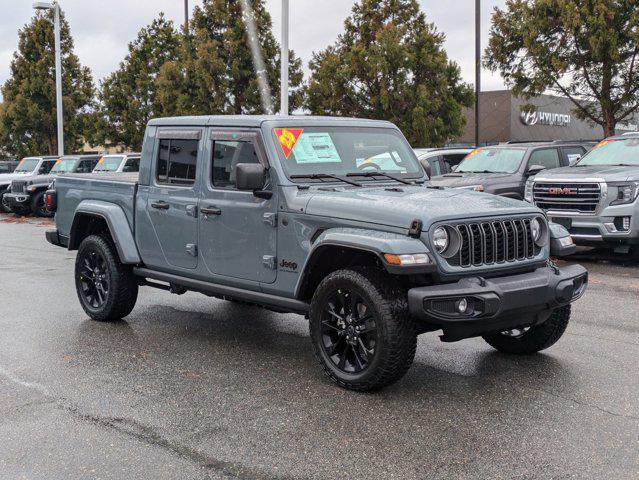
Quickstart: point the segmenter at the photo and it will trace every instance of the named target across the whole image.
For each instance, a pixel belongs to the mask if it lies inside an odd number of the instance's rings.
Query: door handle
[[[170,206],[169,205],[168,203],[164,202],[160,201],[162,202],[151,203],[151,207],[156,209],[163,210],[168,210]]]
[[[219,216],[222,212],[221,209],[217,208],[218,207],[208,206],[210,207],[205,207],[200,209],[200,212],[206,216],[213,215]]]

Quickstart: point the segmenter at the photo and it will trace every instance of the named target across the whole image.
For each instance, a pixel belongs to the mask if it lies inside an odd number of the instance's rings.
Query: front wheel
[[[4,197],[5,194],[10,192],[9,191],[8,189],[1,193],[0,194],[0,213],[11,213],[11,209]]]
[[[557,308],[548,319],[544,323],[535,326],[515,329],[483,336],[484,340],[490,345],[497,350],[504,353],[523,355],[533,354],[548,348],[556,343],[563,335],[568,325],[571,313],[571,305]]]
[[[40,217],[53,217],[54,215],[53,213],[47,210],[44,197],[45,197],[46,191],[36,192],[31,201],[31,211],[35,216]]]
[[[379,389],[397,381],[406,373],[413,361],[416,349],[416,332],[413,322],[408,313],[406,292],[393,279],[374,269],[361,268],[336,271],[327,276],[318,287],[310,304],[310,334],[316,357],[327,376],[341,387],[358,391],[369,391]]]
[[[133,309],[137,300],[139,286],[130,266],[121,263],[112,240],[107,235],[91,235],[82,241],[79,248],[75,264],[75,279],[77,295],[84,310],[91,319],[105,322],[119,320],[128,315]]]

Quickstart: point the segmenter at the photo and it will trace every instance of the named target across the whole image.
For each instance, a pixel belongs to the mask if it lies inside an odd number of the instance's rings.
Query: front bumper
[[[3,198],[8,206],[14,211],[23,211],[30,210],[30,195],[23,193],[15,194],[17,193],[5,193]]]
[[[567,212],[552,211],[546,212],[552,221],[565,225],[576,244],[585,246],[606,243],[639,244],[639,204],[608,206],[599,213],[595,215],[572,214]],[[620,231],[614,221],[625,217],[630,217],[630,229],[626,231]]]
[[[408,302],[411,315],[415,318],[443,331],[442,341],[452,341],[515,328],[539,324],[547,320],[555,309],[570,304],[582,296],[586,289],[588,281],[588,273],[581,265],[572,265],[561,269],[551,266],[540,268],[530,273],[487,279],[479,277],[464,278],[456,283],[415,288],[408,290]],[[464,299],[467,306],[466,312],[460,313],[460,303]]]

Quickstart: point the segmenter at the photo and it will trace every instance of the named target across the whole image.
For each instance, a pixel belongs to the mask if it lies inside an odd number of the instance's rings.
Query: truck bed
[[[56,226],[61,235],[68,236],[70,232],[75,213],[82,202],[91,201],[103,201],[118,205],[123,211],[132,230],[134,223],[135,200],[139,177],[138,173],[118,173],[107,172],[103,173],[79,174],[67,174],[56,177],[55,186],[57,193],[58,208],[56,214]]]

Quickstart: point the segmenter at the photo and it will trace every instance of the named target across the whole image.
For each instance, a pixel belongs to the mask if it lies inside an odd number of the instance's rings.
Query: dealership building
[[[603,139],[603,128],[580,119],[574,115],[575,105],[567,98],[549,95],[542,95],[526,100],[516,97],[510,90],[481,92],[480,97],[480,144],[489,144],[508,142],[547,141],[563,140],[567,141],[582,140],[596,141]],[[473,107],[465,111],[467,122],[464,134],[455,142],[475,144],[475,111]],[[639,130],[639,118],[636,117],[627,123],[618,125],[618,134]],[[535,110],[527,112],[521,111],[524,105],[533,105]]]

